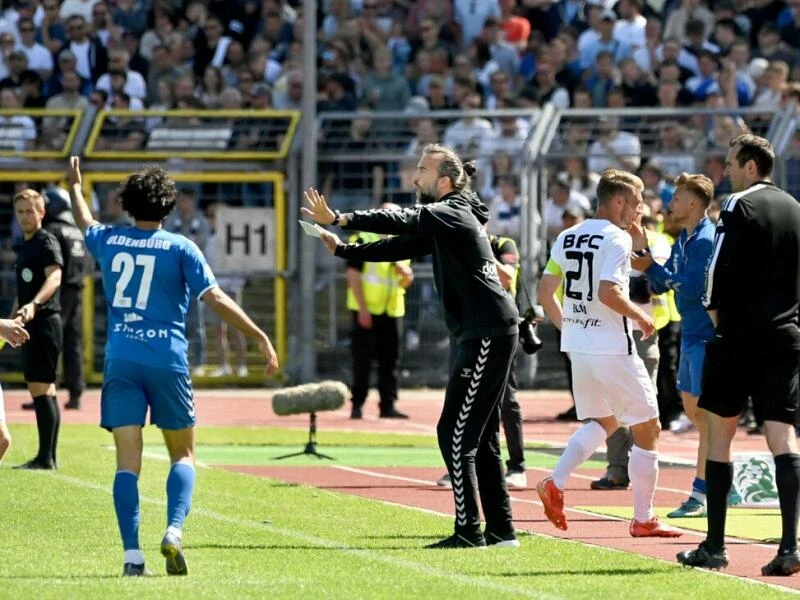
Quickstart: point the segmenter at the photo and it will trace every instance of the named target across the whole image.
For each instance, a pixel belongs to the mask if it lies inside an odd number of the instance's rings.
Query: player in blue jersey
[[[138,537],[140,519],[138,481],[142,459],[142,430],[149,407],[151,422],[161,429],[172,464],[167,480],[167,530],[161,544],[168,575],[186,575],[187,569],[181,546],[182,527],[190,508],[195,478],[194,434],[195,412],[187,355],[186,319],[190,294],[208,304],[222,319],[256,341],[266,360],[266,372],[276,373],[279,361],[269,338],[218,285],[199,248],[188,238],[162,230],[162,222],[175,206],[176,186],[165,171],[154,166],[128,176],[119,191],[124,210],[134,219],[134,227],[105,226],[95,221],[83,197],[79,158],[70,158],[70,191],[75,222],[84,233],[87,247],[100,265],[108,313],[108,326],[101,405],[101,426],[112,431],[117,452],[117,468],[113,488],[114,503],[124,550],[124,575],[148,575]]]

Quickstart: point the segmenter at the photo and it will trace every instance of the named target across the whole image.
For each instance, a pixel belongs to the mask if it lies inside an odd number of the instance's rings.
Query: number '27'
[[[132,304],[132,298],[126,295],[127,288],[133,276],[136,266],[143,267],[142,275],[136,299],[135,308],[142,310],[146,309],[149,298],[155,264],[155,256],[149,255],[138,255],[134,258],[130,253],[120,252],[114,256],[111,267],[112,272],[120,272],[121,274],[116,284],[116,291],[111,305],[117,308],[130,308]]]
[[[572,283],[582,279],[584,260],[587,266],[588,292],[586,296],[586,301],[591,301],[593,298],[593,265],[594,253],[587,251],[583,252],[579,251],[566,251],[565,254],[566,259],[578,262],[575,270],[566,271],[565,276],[566,281],[565,294],[570,299],[581,301],[583,300],[583,293],[572,289]]]

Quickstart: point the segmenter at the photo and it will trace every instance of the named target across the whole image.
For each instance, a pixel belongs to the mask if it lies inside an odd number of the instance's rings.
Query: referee
[[[728,566],[728,556],[724,543],[727,497],[734,476],[730,450],[738,418],[749,396],[764,416],[764,428],[769,448],[774,457],[777,487],[782,520],[782,536],[776,557],[761,569],[764,576],[786,576],[800,571],[800,557],[797,548],[798,504],[800,488],[800,458],[794,426],[800,399],[800,330],[798,326],[798,308],[800,304],[800,203],[770,182],[775,156],[769,141],[751,134],[743,134],[731,141],[726,161],[726,168],[734,192],[723,204],[707,269],[704,304],[715,326],[714,336],[707,342],[699,408],[707,410],[708,434],[708,457],[706,463],[708,535],[696,550],[680,552],[676,557],[683,565],[718,569]]]
[[[21,319],[30,334],[30,341],[22,347],[23,371],[26,382],[34,403],[39,439],[39,450],[37,456],[16,468],[48,470],[56,468],[56,450],[60,419],[55,387],[56,369],[62,341],[62,331],[59,300],[59,288],[61,284],[63,260],[59,244],[55,237],[41,227],[45,212],[45,204],[42,195],[32,189],[24,189],[14,196],[14,210],[24,238],[18,250],[16,267],[17,299],[15,316]]]

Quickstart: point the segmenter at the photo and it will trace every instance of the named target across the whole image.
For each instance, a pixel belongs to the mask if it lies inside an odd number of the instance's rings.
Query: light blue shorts
[[[177,371],[156,368],[123,360],[110,360],[105,362],[104,373],[104,380],[101,397],[101,426],[109,430],[117,427],[133,425],[145,426],[148,406],[150,410],[150,422],[161,429],[176,430],[193,426],[196,421],[192,387],[189,374]]]
[[[700,397],[702,389],[702,382],[703,364],[705,356],[706,341],[687,341],[681,343],[678,376],[678,387],[679,391],[691,394],[693,396]]]

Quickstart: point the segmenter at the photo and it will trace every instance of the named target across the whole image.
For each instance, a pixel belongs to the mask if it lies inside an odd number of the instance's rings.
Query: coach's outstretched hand
[[[12,347],[17,348],[29,340],[30,336],[24,325],[20,319],[0,319],[0,338],[8,342]]]
[[[337,235],[326,230],[320,230],[320,239],[325,247],[331,254],[335,254],[336,248],[341,244],[341,240]]]
[[[310,217],[317,223],[323,225],[329,225],[333,223],[336,217],[336,213],[328,206],[324,196],[320,194],[315,188],[310,188],[303,193],[308,207],[301,207],[301,212],[305,215]]]
[[[78,185],[82,185],[82,177],[80,169],[79,157],[75,156],[71,156],[70,161],[69,186]]]

